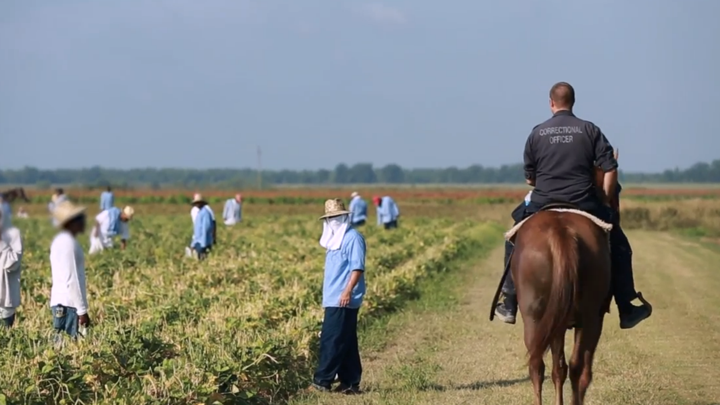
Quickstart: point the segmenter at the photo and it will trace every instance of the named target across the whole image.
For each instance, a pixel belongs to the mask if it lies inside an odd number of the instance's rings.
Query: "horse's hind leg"
[[[544,381],[545,364],[541,355],[539,358],[535,358],[531,357],[528,364],[530,377],[533,385],[536,398],[535,405],[542,405],[542,385]],[[535,329],[535,325],[534,321],[529,320],[524,323],[524,338],[526,346],[529,351],[532,346]]]
[[[576,329],[575,334],[575,343],[570,365],[570,376],[573,394],[573,405],[582,405],[588,388],[592,380],[592,369],[594,356],[602,330],[602,318],[593,322],[586,322],[583,329]]]
[[[565,357],[564,349],[565,333],[561,334],[563,335],[557,337],[551,344],[551,348],[553,363],[552,377],[555,388],[556,398],[555,405],[564,405],[563,396],[563,388],[568,372],[568,368]]]

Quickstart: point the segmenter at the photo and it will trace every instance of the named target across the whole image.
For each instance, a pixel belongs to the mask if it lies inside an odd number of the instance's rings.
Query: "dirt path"
[[[629,235],[635,251],[636,285],[655,306],[653,317],[631,331],[620,331],[615,307],[606,318],[606,324],[598,353],[593,383],[588,394],[587,404],[720,405],[720,253],[667,234],[642,232],[634,232]],[[487,259],[468,270],[461,303],[450,308],[412,311],[402,314],[404,327],[381,353],[364,353],[364,396],[347,397],[331,394],[306,398],[296,404],[475,404],[502,405],[532,403],[531,383],[527,380],[521,322],[514,326],[488,321],[488,307],[496,286],[503,251],[499,247]],[[553,390],[547,369],[544,388],[546,401],[550,403]],[[569,382],[566,386],[566,398],[569,398]]]

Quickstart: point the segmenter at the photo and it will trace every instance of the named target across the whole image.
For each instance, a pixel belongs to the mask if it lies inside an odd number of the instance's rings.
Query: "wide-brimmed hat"
[[[319,218],[321,220],[327,218],[348,214],[351,212],[346,210],[345,206],[341,199],[327,199],[324,205],[325,210],[325,214]]]
[[[125,206],[122,211],[122,212],[128,219],[132,219],[133,215],[134,217],[134,209],[130,206]]]
[[[195,193],[197,194],[194,194],[191,204],[200,203],[198,202],[207,203],[207,201],[205,201],[200,193]]]
[[[86,208],[82,206],[78,206],[69,201],[63,201],[54,208],[52,215],[57,222],[59,227],[64,226],[68,222],[74,219],[85,212]]]
[[[351,198],[353,198],[359,195],[357,191],[355,191],[351,193]]]

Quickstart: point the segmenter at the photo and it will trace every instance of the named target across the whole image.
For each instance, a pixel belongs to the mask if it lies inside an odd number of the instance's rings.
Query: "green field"
[[[23,299],[15,329],[0,332],[0,403],[17,404],[197,404],[206,403],[241,404],[285,403],[304,404],[500,404],[529,403],[532,393],[525,366],[522,327],[488,322],[487,315],[501,269],[502,231],[507,228],[512,204],[450,205],[443,203],[399,201],[403,216],[400,229],[386,233],[372,224],[362,229],[368,244],[367,273],[368,293],[361,314],[361,352],[364,362],[363,397],[303,395],[313,373],[321,315],[320,303],[324,250],[318,245],[321,205],[246,205],[243,224],[233,228],[219,227],[219,246],[207,261],[200,263],[182,256],[191,233],[189,210],[185,205],[139,204],[128,249],[85,257],[90,311],[94,326],[88,339],[55,351],[50,343],[51,316],[48,307],[50,280],[48,249],[54,233],[41,205],[30,207],[31,219],[14,219],[24,236]],[[653,317],[632,331],[619,331],[615,311],[609,315],[599,349],[595,377],[588,396],[588,404],[714,404],[720,396],[720,320],[713,309],[720,304],[716,291],[720,288],[718,236],[720,216],[717,200],[687,200],[670,202],[627,202],[622,217],[634,247],[637,286],[656,307]],[[546,382],[545,391],[550,399],[552,385]],[[80,238],[87,252],[86,234]]]

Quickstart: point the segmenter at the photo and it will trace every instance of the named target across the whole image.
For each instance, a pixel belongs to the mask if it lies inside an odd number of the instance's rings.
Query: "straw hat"
[[[59,227],[61,227],[71,220],[74,219],[85,212],[86,208],[82,206],[77,206],[69,201],[63,201],[56,206],[53,212],[53,216],[57,223]]]
[[[194,204],[200,202],[207,203],[202,197],[200,193],[196,193],[195,195],[194,193],[193,199],[190,204]]]
[[[351,198],[353,198],[359,195],[357,191],[355,191],[351,193]]]
[[[348,214],[351,212],[346,209],[344,203],[339,199],[327,199],[324,206],[325,210],[325,214],[319,218],[321,220],[327,218]]]
[[[128,219],[132,219],[132,218],[134,215],[134,209],[130,206],[125,206],[122,211],[122,212]]]

